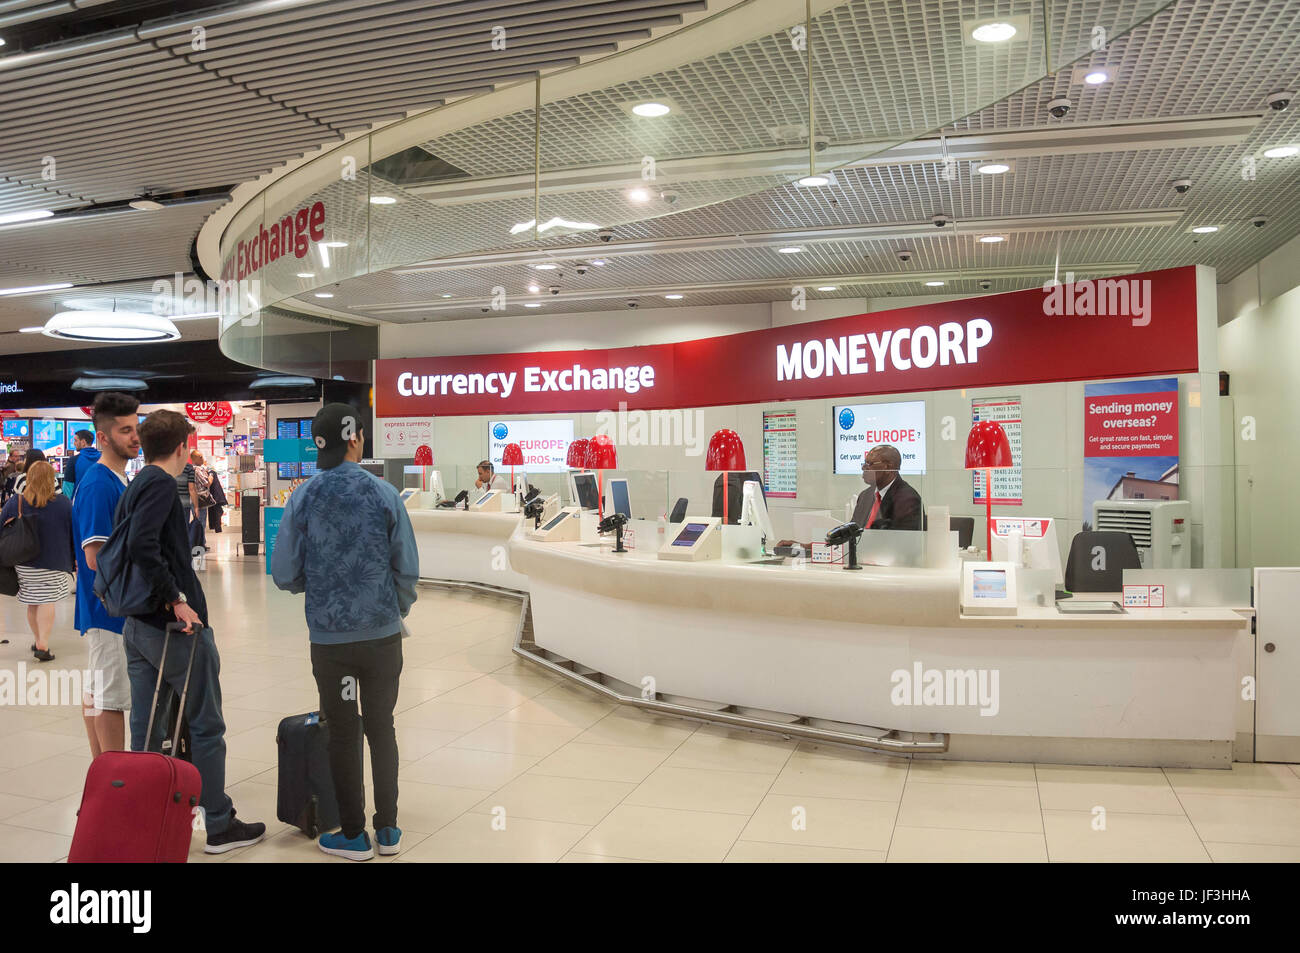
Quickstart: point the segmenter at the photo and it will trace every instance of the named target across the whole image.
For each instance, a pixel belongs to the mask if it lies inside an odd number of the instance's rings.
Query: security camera
[[[667,204],[672,205],[676,204],[680,197],[679,193],[670,189],[666,189],[660,192],[660,198]]]
[[[950,223],[951,219],[947,216],[943,214],[937,214],[932,217],[932,221],[935,226],[941,228]]]
[[[575,270],[578,275],[585,275],[589,269],[589,264],[585,262],[576,263]]]
[[[823,136],[814,136],[813,144],[815,152],[822,152],[830,146],[830,138]]]
[[[490,307],[485,306],[480,309],[482,313],[487,313],[490,311]]]
[[[1175,180],[1171,185],[1178,194],[1185,194],[1192,188],[1192,180],[1185,178],[1183,179]]]
[[[639,307],[639,299],[628,299],[626,302],[626,306],[631,309],[635,309]]]
[[[986,279],[979,282],[979,287],[983,290],[988,291],[991,287],[991,281]]]
[[[550,285],[548,288],[549,293],[553,295],[558,295],[560,292],[560,286],[556,285]]]
[[[1289,105],[1295,94],[1289,91],[1279,91],[1269,94],[1267,101],[1270,108],[1276,111],[1281,111],[1286,109]]]
[[[614,235],[613,229],[606,228],[604,229],[600,229],[597,234],[599,239],[603,242],[607,243],[611,241]]]
[[[1257,228],[1263,228],[1267,223],[1267,219],[1262,216],[1257,216],[1251,219],[1251,223]]]
[[[1069,112],[1072,107],[1071,101],[1067,98],[1062,97],[1051,100],[1047,106],[1048,113],[1055,118],[1062,118]]]
[[[896,252],[898,259],[903,262],[907,262],[911,260],[913,253],[911,250],[905,249],[901,249]]]

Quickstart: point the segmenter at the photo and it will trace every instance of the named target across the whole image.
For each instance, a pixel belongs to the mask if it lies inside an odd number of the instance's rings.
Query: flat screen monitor
[[[567,512],[562,512],[541,527],[541,532],[548,532],[556,527],[571,515]]]
[[[629,519],[632,517],[629,492],[627,479],[621,478],[617,478],[609,480],[613,512],[620,513]]]
[[[298,478],[300,472],[298,463],[290,462],[280,462],[276,464],[277,470],[277,478],[283,480],[292,480]]]
[[[49,454],[62,454],[65,447],[66,422],[62,420],[36,419],[32,421],[32,446]]]
[[[30,421],[25,419],[5,419],[3,425],[3,437],[8,440],[28,438],[31,434],[31,430]]]
[[[974,578],[972,593],[975,599],[1005,599],[1007,595],[1007,577],[1006,570],[986,570],[976,569],[973,574]]]
[[[833,469],[836,475],[860,475],[865,452],[878,445],[889,445],[898,449],[901,459],[900,473],[905,474],[924,474],[926,470],[926,433],[925,416],[926,406],[924,401],[844,405],[833,405],[832,427]]]
[[[385,467],[384,460],[380,459],[362,459],[359,465],[362,469],[382,479],[385,477]],[[304,468],[309,465],[314,468],[316,464],[304,464]]]
[[[483,494],[472,504],[476,506],[483,504],[493,496],[496,491],[494,490]]]
[[[703,523],[687,523],[682,531],[673,542],[672,546],[679,546],[688,547],[693,545],[697,541],[707,528],[709,524]]]
[[[599,499],[596,474],[592,473],[580,473],[573,476],[574,484],[579,505],[584,509],[594,511],[599,509]]]

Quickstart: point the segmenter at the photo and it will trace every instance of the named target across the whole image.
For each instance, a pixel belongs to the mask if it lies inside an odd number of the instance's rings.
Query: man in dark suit
[[[917,491],[900,477],[901,453],[892,445],[878,445],[865,453],[862,469],[863,480],[869,486],[859,494],[855,507],[853,522],[867,529],[919,530],[923,529],[923,510],[921,498]]]

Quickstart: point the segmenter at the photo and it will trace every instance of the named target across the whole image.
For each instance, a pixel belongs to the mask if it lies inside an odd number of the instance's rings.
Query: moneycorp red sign
[[[1016,384],[1192,372],[1197,370],[1196,269],[1189,267],[1092,282],[924,305],[669,344],[619,348],[380,360],[376,362],[375,402],[377,416],[592,412],[616,408],[655,409],[843,397]],[[1086,300],[1094,304],[1068,312],[1060,303]],[[1137,312],[1109,305],[1123,300],[1141,303]]]

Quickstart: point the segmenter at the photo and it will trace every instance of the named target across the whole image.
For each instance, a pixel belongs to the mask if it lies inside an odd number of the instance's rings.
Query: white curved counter
[[[468,582],[527,592],[529,580],[511,567],[508,543],[520,523],[520,514],[466,511],[457,509],[412,509],[408,511],[416,537],[422,579]]]
[[[651,682],[656,693],[843,724],[950,735],[949,757],[983,760],[1071,760],[1084,763],[1229,766],[1236,731],[1238,687],[1233,645],[1248,632],[1249,621],[1228,608],[1134,610],[1111,616],[1066,615],[1051,607],[1022,608],[1016,616],[964,617],[959,610],[959,570],[871,568],[849,573],[837,567],[660,561],[648,550],[619,555],[586,544],[533,542],[520,534],[510,542],[511,565],[529,579],[534,641],[539,648],[633,687]]]

